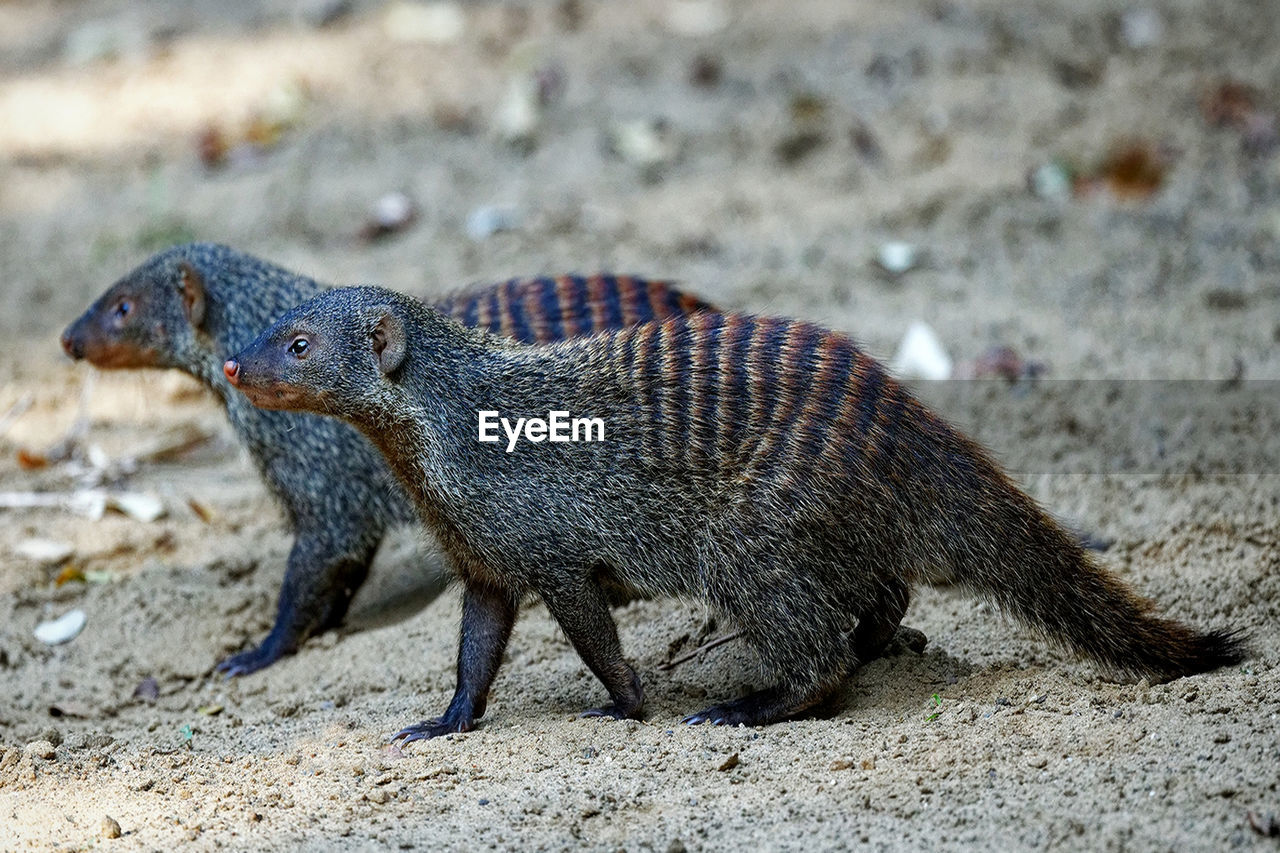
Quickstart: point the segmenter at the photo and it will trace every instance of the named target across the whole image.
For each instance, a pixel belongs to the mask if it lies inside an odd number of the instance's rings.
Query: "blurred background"
[[[222,241],[331,282],[374,282],[425,295],[474,281],[534,273],[607,270],[670,277],[728,307],[812,317],[855,334],[888,357],[913,321],[928,323],[958,365],[1002,345],[1067,375],[1230,376],[1240,358],[1250,376],[1277,375],[1280,165],[1273,94],[1280,80],[1275,4],[982,2],[745,2],[698,0],[419,3],[300,0],[268,2],[7,2],[0,4],[0,236],[1,331],[29,356],[52,351],[53,335],[98,292],[153,251],[189,238]]]

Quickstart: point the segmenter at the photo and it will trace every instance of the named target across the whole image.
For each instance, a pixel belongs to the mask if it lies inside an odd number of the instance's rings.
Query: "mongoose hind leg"
[[[544,602],[582,659],[607,689],[611,700],[609,705],[584,711],[582,717],[610,717],[614,719],[639,719],[645,697],[639,677],[623,658],[615,624],[609,609],[608,597],[594,576],[559,578],[556,587],[540,590]]]
[[[915,629],[902,628],[900,624],[910,600],[910,587],[904,583],[889,583],[882,588],[875,606],[858,615],[858,623],[854,631],[854,652],[858,662],[865,663],[882,656],[886,648],[899,632],[906,633]]]
[[[379,541],[346,543],[336,539],[329,533],[300,527],[293,544],[278,599],[276,620],[272,629],[259,645],[231,656],[216,664],[216,671],[231,677],[245,675],[267,667],[286,655],[293,654],[309,636],[338,626],[342,621],[356,592],[366,579]]]
[[[710,707],[700,712],[686,716],[682,722],[688,725],[697,725],[705,722],[715,725],[763,725],[793,717],[821,702],[834,690],[834,686],[824,687],[803,686],[795,687],[781,685],[755,691],[741,698]]]
[[[467,581],[463,592],[463,609],[457,667],[457,682],[454,695],[444,715],[401,729],[391,739],[405,743],[471,730],[486,710],[489,691],[499,666],[518,612],[518,599],[511,591],[473,581]]]

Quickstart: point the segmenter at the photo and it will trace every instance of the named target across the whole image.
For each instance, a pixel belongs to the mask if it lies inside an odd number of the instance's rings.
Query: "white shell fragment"
[[[17,555],[43,564],[52,565],[61,563],[73,555],[74,551],[73,546],[67,543],[44,539],[34,538],[24,540],[16,546],[15,551]]]
[[[672,161],[676,155],[676,144],[670,129],[665,123],[657,120],[641,119],[617,123],[611,130],[609,141],[611,149],[621,158],[634,165],[644,168],[650,168]]]
[[[918,264],[919,254],[917,247],[909,243],[898,241],[892,241],[881,245],[876,258],[878,264],[886,271],[894,275],[901,275]]]
[[[914,321],[907,330],[890,365],[892,372],[900,379],[944,380],[951,377],[953,369],[953,361],[946,352],[934,331],[922,321]]]
[[[532,141],[540,125],[542,114],[541,104],[539,100],[538,81],[532,74],[518,74],[510,80],[505,97],[500,104],[495,115],[495,126],[498,137],[505,142],[516,144]]]
[[[76,637],[86,624],[87,618],[83,610],[73,609],[57,619],[42,623],[34,629],[34,636],[40,641],[49,645],[56,645],[68,642]]]
[[[107,495],[107,506],[120,512],[136,520],[147,523],[155,521],[165,515],[165,506],[160,499],[150,494],[133,492],[123,492]]]

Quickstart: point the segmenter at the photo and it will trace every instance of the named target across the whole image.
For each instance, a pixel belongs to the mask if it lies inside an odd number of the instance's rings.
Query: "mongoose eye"
[[[115,309],[114,314],[117,319],[123,319],[128,316],[132,308],[131,302],[128,300],[123,300],[118,303]]]
[[[288,348],[288,352],[297,357],[303,357],[308,350],[309,344],[307,340],[303,337],[299,337],[294,339]]]

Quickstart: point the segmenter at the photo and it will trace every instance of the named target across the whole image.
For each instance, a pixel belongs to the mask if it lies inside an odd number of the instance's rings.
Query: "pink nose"
[[[229,359],[224,364],[223,369],[224,373],[233,386],[238,387],[239,383],[240,366],[235,359]]]

